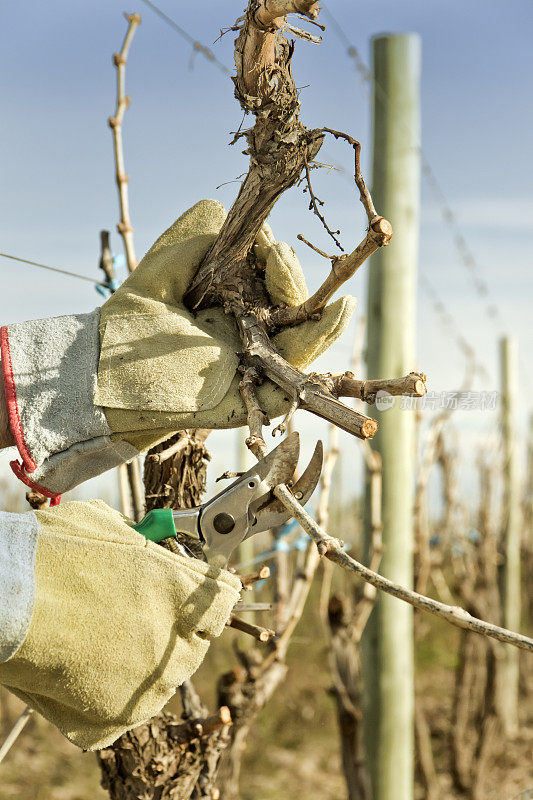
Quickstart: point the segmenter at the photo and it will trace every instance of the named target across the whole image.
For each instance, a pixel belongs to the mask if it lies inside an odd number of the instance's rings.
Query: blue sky
[[[115,72],[110,56],[120,48],[126,25],[122,11],[140,11],[142,18],[128,62],[127,89],[133,100],[124,123],[124,142],[136,246],[139,257],[182,210],[202,197],[216,197],[229,206],[236,193],[237,183],[215,188],[238,177],[248,166],[241,147],[227,146],[242,117],[228,79],[197,53],[191,61],[191,48],[140,1],[95,0],[89,4],[52,0],[45,4],[35,1],[3,3],[1,162],[1,250],[96,277],[100,228],[111,228],[114,251],[121,252],[121,243],[115,229],[118,214],[111,135],[106,123],[115,103]],[[509,331],[519,337],[524,378],[520,395],[522,426],[532,405],[533,375],[530,274],[533,245],[532,70],[532,8],[529,0],[429,3],[425,0],[366,2],[331,0],[327,4],[367,63],[371,36],[381,32],[417,31],[422,37],[422,146],[457,217]],[[332,27],[319,47],[298,41],[292,67],[301,89],[302,119],[310,126],[326,125],[349,132],[362,141],[364,166],[370,158],[369,96]],[[477,390],[497,390],[497,337],[504,330],[489,321],[429,189],[423,183],[419,272],[428,276],[491,374],[490,380],[478,381]],[[0,259],[1,322],[90,310],[100,299],[89,284]],[[440,324],[423,292],[419,294],[417,367],[428,373],[431,390],[457,390],[462,380],[463,358]],[[159,0],[159,5],[195,37],[212,46],[218,58],[232,68],[232,32],[213,44],[220,31],[241,14],[243,2],[200,0],[193,4]],[[289,241],[300,256],[311,288],[319,285],[326,264],[295,240],[298,232],[330,248],[299,189],[292,189],[275,208],[270,221],[278,239]],[[352,184],[341,174],[332,172],[316,179],[319,194],[327,201],[327,217],[351,248],[362,238],[364,221]],[[494,414],[465,412],[455,415],[463,447],[470,452],[494,426]],[[327,370],[348,368],[354,327],[321,364]],[[367,271],[363,268],[346,289],[359,298],[359,313],[364,310]],[[340,145],[328,144],[324,155],[351,170],[351,154]],[[215,472],[223,462],[220,453],[234,433],[214,436]],[[308,416],[298,422],[304,432],[320,429]],[[348,453],[353,444],[343,435],[343,447]]]

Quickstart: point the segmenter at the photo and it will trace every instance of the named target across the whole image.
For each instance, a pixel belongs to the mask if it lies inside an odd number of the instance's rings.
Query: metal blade
[[[322,469],[323,459],[323,442],[318,441],[311,459],[306,469],[291,490],[302,506],[306,504],[313,493],[319,481]],[[290,512],[284,507],[280,501],[274,498],[256,512],[257,522],[250,530],[246,538],[259,532],[282,525],[291,518]]]
[[[280,484],[286,483],[292,479],[298,463],[300,448],[299,435],[296,431],[289,434],[279,445],[233,483],[229,488],[231,488],[237,484],[243,482],[249,477],[257,476],[272,488]]]
[[[232,484],[201,507],[200,521],[199,525],[204,539],[203,549],[208,562],[220,566],[227,561],[235,547],[242,542],[252,527],[255,533],[258,510],[271,501],[271,489],[280,484],[286,483],[292,478],[297,465],[299,454],[299,436],[295,431],[272,451]]]

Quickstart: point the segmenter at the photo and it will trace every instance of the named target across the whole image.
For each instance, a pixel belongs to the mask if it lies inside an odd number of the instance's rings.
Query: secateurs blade
[[[279,484],[291,484],[299,458],[299,435],[295,432],[286,437],[278,446],[225,489],[210,500],[196,508],[184,510],[158,509],[151,511],[134,527],[148,539],[157,543],[171,537],[176,538],[178,533],[187,535],[200,544],[205,558],[209,563],[221,567],[226,566],[233,550],[246,539],[255,534],[285,523],[292,516],[275,497],[272,491]],[[319,440],[309,465],[290,490],[303,506],[316,488],[320,476],[323,456],[322,444]]]

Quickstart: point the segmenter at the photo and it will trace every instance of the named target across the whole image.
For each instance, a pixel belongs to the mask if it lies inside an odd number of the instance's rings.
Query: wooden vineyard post
[[[521,541],[518,449],[517,443],[518,365],[518,350],[516,340],[512,337],[503,337],[500,342],[502,427],[504,462],[503,552],[504,559],[501,584],[503,617],[503,624],[518,631],[520,627],[521,605],[521,570],[520,557]],[[518,723],[519,658],[514,648],[505,646],[505,655],[503,667],[503,678],[501,682],[501,704],[500,711],[506,736],[511,737],[517,734]]]
[[[367,378],[374,379],[385,375],[400,376],[406,365],[411,369],[414,359],[416,276],[420,171],[419,142],[419,81],[421,46],[416,34],[380,35],[372,40],[374,80],[373,97],[373,191],[377,205],[391,222],[395,233],[390,246],[375,252],[369,274],[367,341]],[[375,800],[413,800],[413,715],[414,693],[413,662],[413,611],[390,597],[379,595],[364,638],[364,671],[366,691],[365,735]],[[381,565],[381,574],[408,587],[413,585],[413,552],[414,412],[400,408],[397,404],[378,413],[379,428],[372,447],[381,455],[383,472],[383,535],[384,553]],[[367,512],[365,522],[366,551],[370,550],[371,522]]]

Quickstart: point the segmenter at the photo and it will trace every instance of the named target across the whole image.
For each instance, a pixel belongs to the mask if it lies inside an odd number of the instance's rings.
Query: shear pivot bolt
[[[233,529],[235,525],[235,521],[232,515],[225,512],[221,512],[214,517],[213,522],[213,526],[219,534],[229,534]]]

